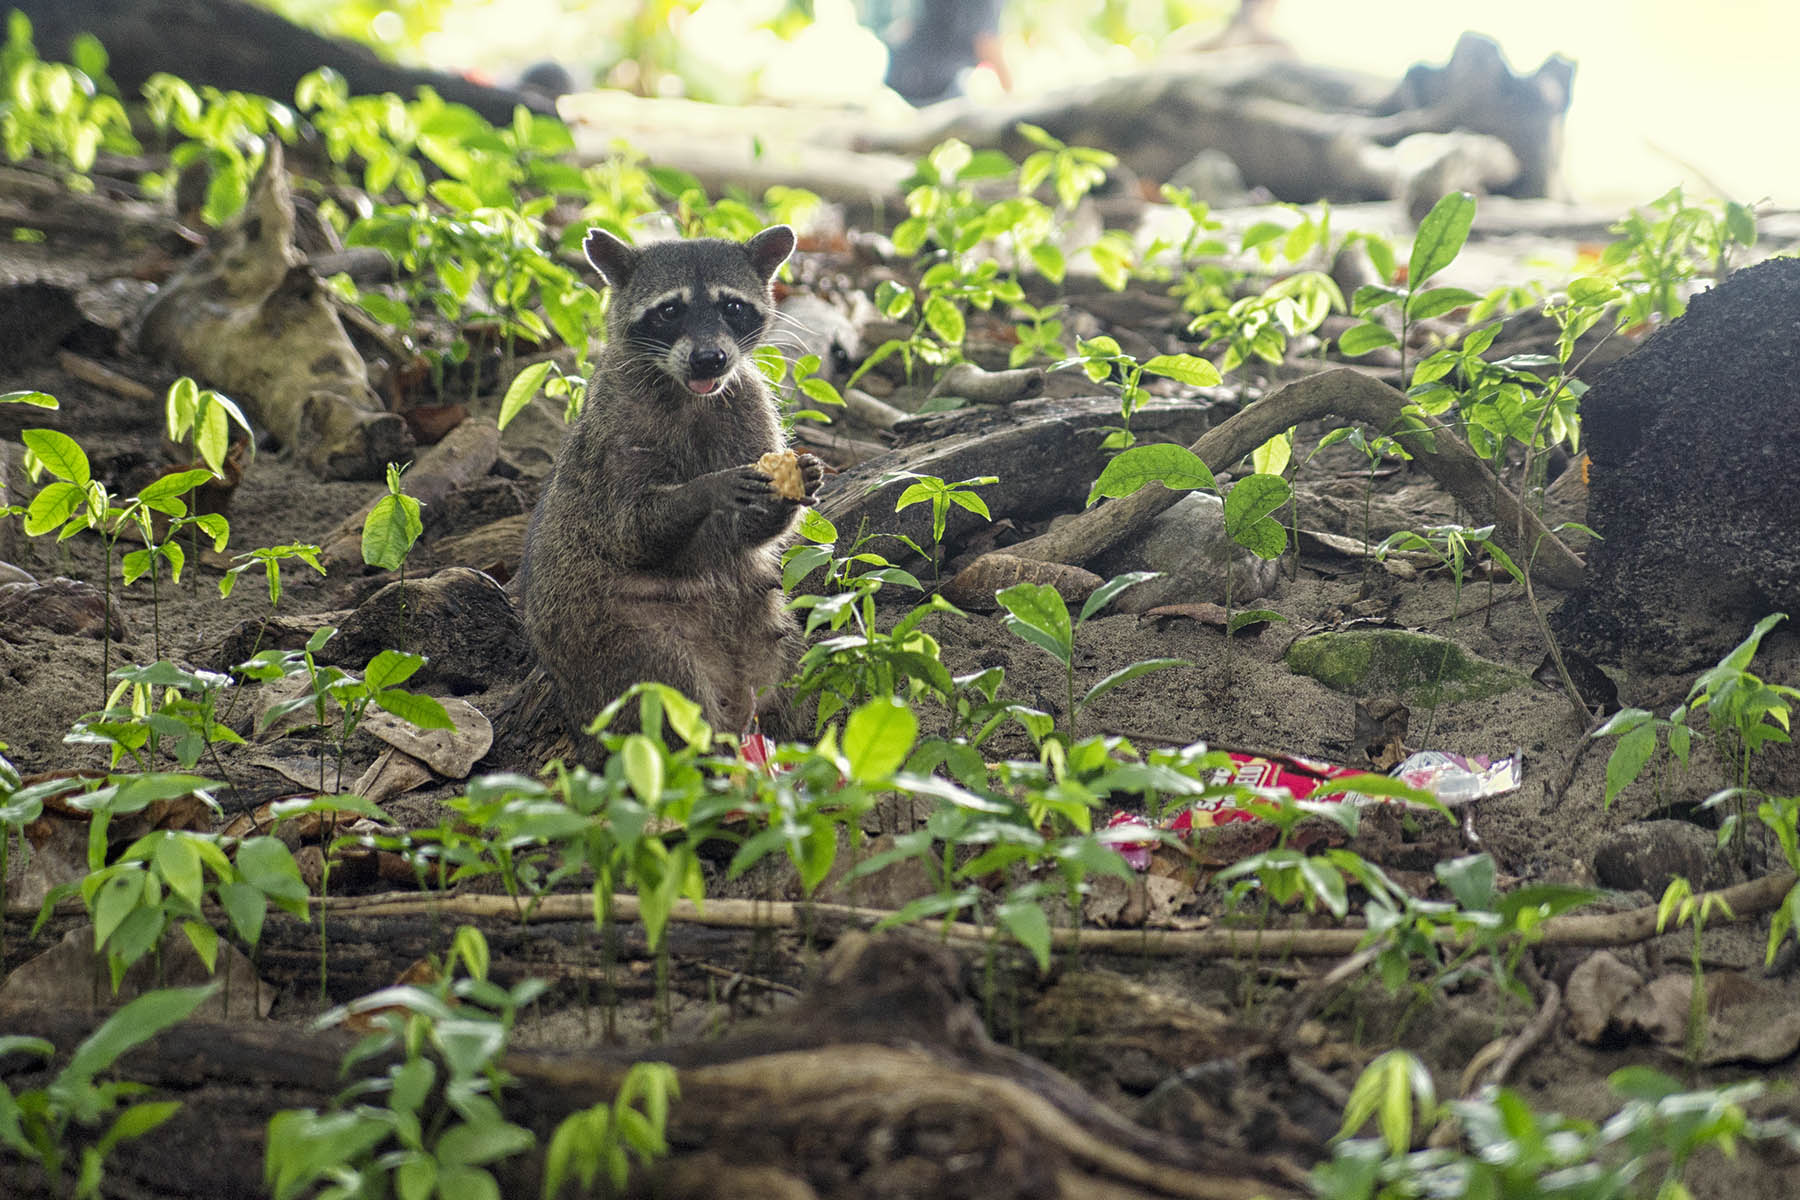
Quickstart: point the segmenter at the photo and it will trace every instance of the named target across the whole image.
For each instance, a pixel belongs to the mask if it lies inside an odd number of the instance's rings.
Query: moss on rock
[[[1330,688],[1361,697],[1395,693],[1409,704],[1428,705],[1484,698],[1532,685],[1527,676],[1472,654],[1447,639],[1400,630],[1376,629],[1322,633],[1297,640],[1287,653],[1286,662],[1296,672],[1315,678]]]

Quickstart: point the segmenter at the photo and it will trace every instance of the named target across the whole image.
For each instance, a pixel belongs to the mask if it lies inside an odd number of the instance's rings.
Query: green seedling
[[[326,740],[328,733],[335,748],[338,786],[342,785],[342,765],[345,746],[371,705],[422,729],[451,729],[455,727],[441,703],[434,698],[402,690],[399,686],[426,665],[424,656],[383,649],[369,661],[361,678],[340,668],[318,664],[315,656],[337,631],[329,625],[314,632],[301,651],[265,650],[234,669],[246,679],[265,682],[288,678],[305,678],[307,692],[271,705],[261,720],[264,730],[290,714],[310,709],[319,737],[319,790],[325,791]],[[334,727],[329,719],[330,707],[335,704],[340,716]]]
[[[8,17],[8,40],[0,52],[0,141],[12,163],[36,155],[56,165],[70,190],[92,191],[88,176],[100,151],[132,155],[140,151],[124,106],[105,74],[108,56],[91,34],[79,34],[70,48],[76,65],[43,62],[38,58],[32,38],[32,24],[23,12],[15,10]]]
[[[1364,285],[1351,298],[1349,311],[1363,322],[1346,331],[1339,339],[1340,350],[1347,356],[1358,357],[1380,347],[1394,347],[1400,352],[1402,377],[1406,377],[1406,358],[1411,328],[1416,321],[1443,316],[1458,308],[1477,303],[1481,298],[1465,289],[1453,287],[1427,287],[1428,282],[1455,259],[1465,242],[1476,211],[1475,198],[1467,192],[1452,192],[1440,199],[1419,225],[1409,260],[1406,281],[1402,286]],[[1398,307],[1400,332],[1398,336],[1373,314],[1390,307]]]
[[[1762,618],[1745,640],[1694,680],[1685,701],[1663,719],[1635,707],[1620,710],[1592,735],[1596,738],[1616,736],[1619,740],[1608,758],[1604,802],[1608,807],[1616,796],[1640,776],[1663,740],[1671,756],[1686,768],[1693,731],[1690,720],[1699,709],[1706,708],[1708,727],[1726,761],[1735,767],[1737,789],[1747,789],[1750,760],[1767,744],[1789,742],[1792,709],[1800,697],[1800,688],[1768,683],[1748,670],[1763,637],[1787,616],[1779,612]]]
[[[1167,667],[1192,665],[1183,659],[1159,658],[1137,661],[1106,676],[1077,699],[1074,678],[1074,637],[1079,628],[1127,588],[1157,576],[1157,572],[1129,572],[1107,581],[1087,598],[1077,618],[1072,622],[1066,603],[1053,587],[1026,582],[998,591],[995,598],[1005,610],[1004,625],[1016,635],[1046,651],[1064,668],[1066,695],[1064,738],[1072,745],[1077,737],[1079,711],[1115,687]]]
[[[998,483],[998,476],[982,476],[949,483],[938,477],[903,471],[887,474],[877,481],[878,487],[899,479],[912,480],[896,501],[893,510],[897,513],[915,504],[930,502],[933,552],[930,556],[935,578],[943,555],[943,542],[949,510],[952,505],[977,515],[986,520],[991,520],[991,515],[985,502],[973,489]]]
[[[103,600],[108,611],[111,606],[111,569],[117,541],[129,531],[135,531],[144,543],[143,549],[127,552],[121,561],[122,581],[126,586],[148,572],[152,581],[154,641],[160,658],[160,566],[166,562],[176,583],[186,560],[176,536],[181,528],[192,525],[213,538],[215,549],[222,552],[229,534],[229,523],[220,514],[191,514],[181,497],[212,474],[203,468],[167,474],[145,487],[138,495],[115,502],[101,481],[93,477],[86,453],[72,437],[52,429],[26,429],[20,435],[27,449],[26,468],[33,481],[48,473],[52,478],[24,509],[24,529],[31,537],[56,532],[59,542],[87,529],[99,534],[106,548],[103,570]],[[110,672],[110,636],[103,636],[102,683]],[[162,532],[157,531],[157,516],[166,519]]]
[[[265,157],[267,137],[274,136],[291,145],[298,135],[298,123],[292,109],[267,97],[205,86],[197,91],[184,80],[159,72],[144,83],[142,90],[149,119],[166,143],[172,133],[184,138],[170,150],[170,164],[174,172],[204,164],[208,185],[200,215],[207,225],[218,228],[244,208],[253,180]],[[150,191],[157,193],[173,190],[173,180],[151,175],[145,179]]]
[[[322,1015],[319,1027],[337,1026],[350,1016],[378,1012],[383,1031],[365,1037],[346,1057],[344,1070],[378,1056],[393,1059],[380,1077],[365,1079],[342,1094],[331,1110],[283,1110],[269,1120],[264,1166],[265,1183],[276,1200],[312,1195],[328,1180],[337,1195],[395,1195],[446,1200],[466,1196],[498,1196],[501,1192],[489,1165],[533,1149],[537,1139],[530,1129],[507,1121],[497,1098],[511,1080],[500,1064],[519,1009],[543,994],[546,984],[530,978],[506,990],[486,977],[489,951],[479,931],[465,925],[454,935],[452,959],[439,982],[426,987],[387,988]]]
[[[77,1046],[69,1061],[45,1087],[16,1094],[0,1082],[0,1145],[39,1168],[48,1194],[94,1200],[102,1195],[106,1160],[121,1142],[143,1137],[173,1116],[181,1107],[178,1101],[130,1100],[149,1091],[148,1086],[126,1080],[97,1081],[122,1055],[186,1019],[215,989],[211,986],[150,991],[117,1010]],[[0,1036],[0,1054],[54,1055],[55,1047],[45,1039],[18,1035]],[[91,1128],[106,1124],[99,1138],[79,1147],[71,1144],[72,1127]],[[72,1158],[77,1163],[72,1182],[66,1174]]]
[[[219,743],[242,744],[244,740],[216,716],[219,697],[229,683],[229,677],[214,672],[185,670],[166,660],[147,666],[133,666],[114,672],[110,678],[119,680],[102,711],[81,718],[64,739],[66,743],[108,746],[113,768],[129,753],[140,769],[150,769],[164,749],[165,740],[171,741],[167,752],[183,770],[192,770],[203,756],[210,756],[214,769],[226,774],[216,750]]]
[[[1715,892],[1696,894],[1686,878],[1678,876],[1670,881],[1658,903],[1656,928],[1658,935],[1667,932],[1671,918],[1676,929],[1685,924],[1691,926],[1690,961],[1692,983],[1688,1016],[1686,1050],[1690,1065],[1698,1065],[1705,1048],[1707,1032],[1707,1000],[1703,961],[1703,938],[1705,926],[1716,913],[1729,922],[1737,917],[1723,895]]]
[[[389,462],[386,468],[386,494],[379,498],[366,516],[362,530],[361,551],[365,564],[398,572],[401,589],[400,612],[401,626],[397,640],[403,647],[405,640],[405,562],[423,531],[420,500],[402,492],[401,483],[406,466]]]
[[[666,1063],[642,1062],[634,1064],[626,1073],[613,1102],[597,1104],[564,1118],[552,1135],[545,1156],[543,1200],[556,1200],[568,1182],[576,1182],[583,1194],[592,1194],[602,1172],[614,1195],[625,1192],[632,1157],[646,1167],[670,1152],[665,1130],[672,1101],[680,1096],[677,1071]]]
[[[1151,397],[1141,380],[1145,374],[1170,378],[1193,387],[1215,387],[1222,381],[1218,369],[1206,360],[1188,354],[1157,355],[1141,363],[1122,350],[1114,338],[1103,336],[1078,342],[1076,356],[1056,363],[1053,370],[1078,365],[1093,383],[1115,381],[1119,389],[1121,427],[1111,430],[1102,445],[1103,449],[1128,449],[1136,440],[1130,429],[1131,418]]]

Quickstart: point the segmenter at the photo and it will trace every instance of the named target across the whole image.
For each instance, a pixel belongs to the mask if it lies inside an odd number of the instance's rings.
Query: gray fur
[[[793,232],[777,225],[740,244],[716,239],[662,242],[635,249],[595,229],[583,247],[611,288],[607,340],[588,383],[587,399],[529,524],[520,578],[526,628],[537,659],[553,681],[565,716],[575,731],[635,681],[655,680],[675,686],[702,704],[707,718],[720,731],[740,732],[790,670],[800,642],[794,619],[784,610],[778,562],[801,505],[781,497],[752,463],[784,445],[774,402],[747,353],[761,340],[772,308],[769,281],[793,247]],[[809,455],[800,457],[808,496],[822,479],[822,465]],[[654,310],[671,300],[687,306],[677,321],[660,320]],[[697,395],[689,380],[712,389]]]

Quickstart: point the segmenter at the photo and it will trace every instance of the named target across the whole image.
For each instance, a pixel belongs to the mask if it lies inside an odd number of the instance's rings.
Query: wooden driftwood
[[[1033,148],[1015,130],[1021,120],[1041,127],[1067,142],[1110,149],[1138,175],[1166,182],[1204,150],[1222,151],[1237,165],[1247,185],[1263,187],[1290,201],[1386,199],[1406,194],[1414,177],[1435,170],[1436,178],[1517,196],[1556,194],[1563,117],[1569,102],[1574,64],[1555,55],[1530,76],[1515,75],[1492,39],[1465,33],[1446,66],[1416,65],[1399,87],[1371,87],[1369,79],[1325,70],[1266,53],[1197,56],[1044,97],[1007,104],[959,102],[935,106],[920,129],[868,139],[873,148],[915,154],[953,135],[978,146],[998,146],[1018,158]],[[1421,135],[1465,135],[1459,142],[1416,143],[1403,153],[1402,142]]]
[[[669,1117],[670,1157],[632,1176],[631,1196],[1166,1197],[1229,1200],[1302,1195],[1303,1175],[1285,1158],[1155,1134],[1121,1118],[1044,1064],[989,1040],[962,987],[960,966],[949,952],[919,940],[853,935],[842,939],[802,1004],[736,1037],[655,1051],[677,1068],[681,1094]],[[261,1194],[262,1138],[269,1118],[282,1108],[325,1107],[350,1081],[338,1076],[338,1061],[354,1039],[339,1031],[311,1034],[259,1025],[188,1022],[123,1058],[119,1073],[182,1100],[182,1109],[152,1137],[121,1143],[107,1163],[106,1196],[210,1197]],[[543,1147],[556,1123],[569,1113],[612,1098],[631,1062],[617,1053],[566,1051],[508,1055],[502,1066],[515,1080],[499,1097],[508,1118],[537,1132],[540,1150],[492,1163],[504,1196],[539,1194]],[[43,1012],[8,1017],[10,1031],[47,1037],[65,1055],[94,1023],[90,1014]],[[0,1159],[0,1193],[25,1196],[42,1190],[17,1158]],[[0,1068],[14,1090],[43,1082],[41,1064],[15,1057]],[[355,1074],[381,1073],[386,1064],[364,1062]]]
[[[159,290],[143,313],[137,344],[148,354],[166,359],[207,386],[226,392],[311,468],[331,478],[379,479],[388,462],[409,458],[412,441],[401,416],[387,412],[368,382],[366,369],[315,277],[292,245],[294,210],[280,143],[271,139],[245,208],[220,231],[214,245],[191,260]]]

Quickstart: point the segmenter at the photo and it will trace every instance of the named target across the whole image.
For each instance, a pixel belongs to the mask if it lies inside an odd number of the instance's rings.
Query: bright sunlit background
[[[1465,28],[1495,36],[1518,71],[1531,71],[1557,51],[1578,61],[1565,158],[1567,180],[1578,200],[1609,207],[1651,199],[1677,182],[1698,193],[1800,208],[1800,0],[1484,0],[1277,0],[1272,26],[1303,58],[1397,79],[1414,61],[1444,62]],[[442,66],[477,66],[502,79],[539,59],[556,58],[583,81],[593,79],[653,95],[687,95],[710,100],[869,104],[881,77],[886,52],[847,0],[814,0],[810,26],[791,0],[437,0],[411,0],[440,9],[414,54]],[[1006,16],[1007,58],[1021,91],[1029,94],[1153,61],[1157,35],[1186,20],[1191,41],[1218,27],[1236,5],[1227,0],[1012,0]],[[975,95],[997,95],[995,79],[978,75],[970,83]],[[385,23],[397,32],[401,18],[390,12]]]

